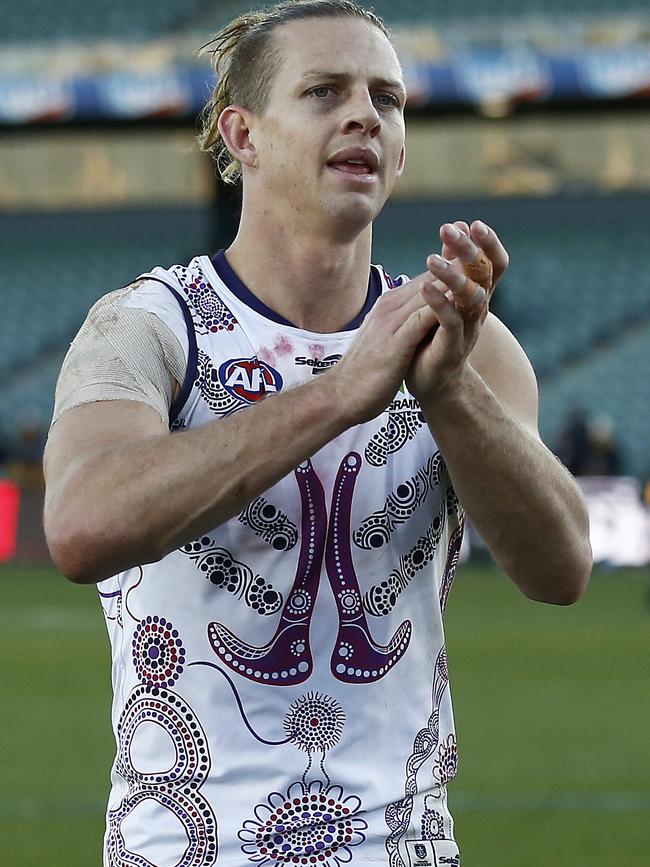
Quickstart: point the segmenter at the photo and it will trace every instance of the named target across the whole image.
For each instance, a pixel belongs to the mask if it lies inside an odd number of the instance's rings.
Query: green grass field
[[[639,570],[596,573],[582,602],[566,609],[529,603],[493,568],[461,568],[447,610],[448,649],[460,747],[460,772],[449,793],[465,867],[648,867],[650,863],[650,574]],[[12,867],[68,867],[100,865],[103,812],[113,745],[109,722],[110,683],[107,639],[94,588],[73,587],[51,569],[0,568],[0,664],[2,695],[0,718],[0,861]]]

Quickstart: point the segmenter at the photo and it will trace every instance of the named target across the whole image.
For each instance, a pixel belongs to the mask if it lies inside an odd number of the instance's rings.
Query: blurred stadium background
[[[529,353],[540,380],[541,428],[545,440],[582,478],[591,509],[594,547],[600,566],[581,605],[562,611],[524,602],[486,561],[476,539],[448,608],[450,663],[455,680],[462,766],[451,795],[467,867],[650,865],[650,805],[648,615],[650,432],[650,283],[647,240],[650,221],[650,12],[645,1],[574,0],[569,10],[561,0],[479,0],[465,7],[434,0],[377,0],[374,7],[394,29],[409,89],[407,171],[376,227],[375,258],[394,273],[418,273],[435,243],[441,221],[482,218],[495,226],[511,253],[512,266],[495,296],[495,308]],[[50,418],[55,378],[68,345],[94,300],[156,264],[169,265],[228,245],[236,220],[237,198],[217,184],[210,161],[195,148],[196,120],[211,81],[208,65],[195,52],[219,26],[254,3],[183,0],[0,1],[0,397],[0,649],[2,677],[0,828],[3,856],[11,865],[97,865],[110,757],[108,652],[94,590],[68,586],[48,564],[40,527],[42,492],[40,454]]]

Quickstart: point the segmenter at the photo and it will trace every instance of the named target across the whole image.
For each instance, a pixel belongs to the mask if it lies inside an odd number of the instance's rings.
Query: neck
[[[343,238],[332,232],[319,234],[305,226],[281,227],[270,219],[251,219],[244,207],[240,228],[235,240],[226,252],[230,265],[250,290],[268,306],[298,327],[324,333],[339,331],[355,318],[362,308],[367,297],[372,237],[372,226],[368,225],[353,237]]]

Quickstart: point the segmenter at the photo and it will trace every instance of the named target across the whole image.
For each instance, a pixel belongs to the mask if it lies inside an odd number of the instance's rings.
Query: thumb
[[[415,351],[419,345],[440,323],[434,310],[426,302],[423,305],[411,313],[395,334],[398,348],[410,357]]]

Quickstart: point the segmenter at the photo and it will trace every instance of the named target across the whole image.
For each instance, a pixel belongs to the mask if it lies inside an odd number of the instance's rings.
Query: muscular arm
[[[344,428],[327,388],[318,382],[283,393],[225,419],[191,430],[171,434],[154,409],[137,401],[103,401],[85,404],[65,413],[53,428],[46,449],[44,466],[46,482],[45,532],[54,561],[72,581],[90,584],[137,564],[157,561],[170,551],[236,515],[248,502],[279,480]]]
[[[346,428],[377,416],[394,396],[405,375],[415,350],[435,322],[435,315],[421,294],[422,283],[433,283],[430,273],[383,296],[366,318],[359,333],[337,366],[309,383],[270,397],[229,417],[192,430],[171,434],[155,409],[135,400],[101,401],[71,408],[53,425],[46,449],[44,466],[46,479],[45,530],[50,552],[63,573],[77,583],[93,583],[132,566],[158,560],[172,550],[226,521]]]
[[[420,348],[409,371],[410,388],[419,399],[434,436],[444,457],[459,498],[498,564],[530,599],[566,605],[580,597],[588,580],[592,565],[586,505],[573,479],[541,442],[537,430],[537,388],[532,368],[517,341],[495,317],[486,316],[487,297],[496,280],[507,266],[507,255],[494,232],[479,223],[442,226],[443,258],[435,256],[428,260],[429,269],[438,279],[436,285],[422,289],[441,325]]]
[[[586,585],[592,565],[588,539],[588,519],[584,501],[573,479],[541,441],[537,431],[537,388],[532,368],[513,335],[491,314],[487,319],[456,387],[445,391],[424,406],[425,415],[445,460],[461,503],[498,564],[530,599],[566,605],[578,599]]]

